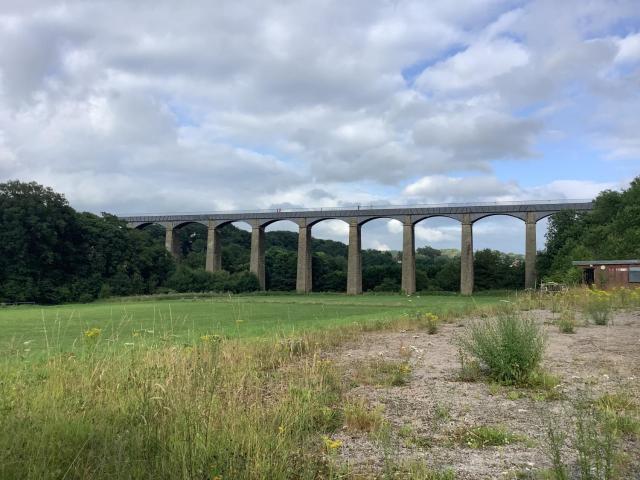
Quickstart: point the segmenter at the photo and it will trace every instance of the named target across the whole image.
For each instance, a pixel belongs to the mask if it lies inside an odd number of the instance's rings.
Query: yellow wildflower
[[[323,436],[322,438],[323,438],[324,445],[327,450],[327,451],[331,452],[336,450],[342,446],[342,441],[340,440],[335,440],[327,436]]]
[[[100,336],[101,332],[100,328],[93,327],[93,328],[86,330],[84,333],[85,338],[90,339],[95,339]]]

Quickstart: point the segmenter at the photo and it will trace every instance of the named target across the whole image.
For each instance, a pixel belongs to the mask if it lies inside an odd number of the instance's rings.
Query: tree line
[[[600,193],[594,201],[593,211],[585,212],[563,211],[555,214],[550,218],[545,250],[538,255],[538,269],[541,276],[546,279],[571,284],[580,282],[580,270],[573,267],[571,262],[575,260],[617,260],[640,259],[640,175],[632,181],[627,189],[620,191],[607,190]]]
[[[230,224],[220,228],[223,272],[205,272],[206,227],[192,223],[178,230],[180,257],[175,260],[164,248],[164,228],[154,224],[142,230],[129,229],[124,222],[109,214],[98,215],[73,210],[63,195],[39,184],[11,181],[0,185],[0,302],[32,302],[48,304],[77,301],[85,302],[107,297],[175,291],[181,292],[196,291],[247,292],[259,290],[257,278],[249,272],[251,234]],[[416,249],[416,284],[419,291],[458,291],[460,280],[460,258],[457,251],[441,251],[427,246]],[[266,289],[277,291],[295,291],[298,234],[293,232],[275,231],[266,233]],[[523,289],[524,264],[521,256],[490,250],[482,250],[475,253],[476,289]],[[341,292],[347,289],[347,244],[314,238],[312,242],[313,291]],[[363,289],[367,291],[400,292],[401,253],[364,250],[362,258],[363,272]]]

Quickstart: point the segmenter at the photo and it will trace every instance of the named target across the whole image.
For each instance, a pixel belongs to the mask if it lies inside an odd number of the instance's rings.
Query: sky
[[[160,0],[101,1],[1,0],[0,5],[0,180],[36,181],[64,194],[75,209],[119,214],[193,212],[274,208],[427,204],[455,202],[593,198],[602,189],[623,189],[640,171],[640,0],[468,1],[338,0],[192,0],[183,3]],[[510,217],[489,217],[474,225],[474,246],[521,253],[524,249],[524,223]],[[460,226],[453,220],[431,219],[417,225],[417,247],[460,248]],[[401,229],[397,222],[380,219],[363,226],[363,248],[400,249]],[[347,241],[345,222],[326,221],[313,227],[315,237]],[[293,223],[277,222],[268,229],[293,229]],[[538,226],[539,247],[543,246],[546,221]]]

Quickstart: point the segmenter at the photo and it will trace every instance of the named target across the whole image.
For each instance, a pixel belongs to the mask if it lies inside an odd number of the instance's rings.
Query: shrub
[[[575,333],[576,324],[575,313],[571,310],[564,310],[561,315],[557,322],[558,327],[560,332],[563,333],[570,334]]]
[[[567,442],[568,435],[558,423],[558,418],[547,418],[545,450],[553,466],[547,478],[554,480],[567,480],[575,477],[568,475],[571,469],[563,461],[565,447],[572,447],[576,454],[577,465],[576,478],[580,480],[612,480],[622,478],[629,478],[625,473],[624,458],[622,454],[619,436],[620,432],[613,417],[601,411],[602,405],[607,404],[609,399],[605,396],[595,403],[583,400],[576,402],[573,429],[574,438],[572,442]]]
[[[178,292],[212,292],[210,291],[240,293],[257,291],[260,287],[257,277],[252,272],[238,272],[230,275],[227,271],[210,272],[200,269],[195,269],[185,266],[180,266],[171,276],[167,282],[167,287]]]
[[[607,292],[594,290],[589,296],[584,308],[587,315],[596,325],[607,325],[609,321],[611,310],[609,295]]]
[[[418,320],[421,327],[426,328],[427,333],[431,335],[437,333],[440,322],[439,317],[432,313],[428,312],[423,314],[421,313],[418,314]]]
[[[474,357],[488,370],[488,374],[494,379],[500,382],[522,384],[526,383],[541,361],[544,349],[544,338],[541,328],[532,320],[522,318],[516,315],[502,315],[496,319],[476,322],[471,324],[467,335],[459,339],[459,343],[462,350]]]

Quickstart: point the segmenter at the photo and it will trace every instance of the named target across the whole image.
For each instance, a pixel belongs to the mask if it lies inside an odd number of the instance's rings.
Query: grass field
[[[424,382],[429,374],[444,375],[447,403],[456,395],[467,400],[466,388],[486,393],[478,411],[506,407],[501,396],[486,392],[487,386],[465,387],[455,379],[459,368],[451,335],[465,330],[445,325],[459,314],[490,317],[501,313],[517,317],[517,311],[541,309],[585,311],[585,305],[638,308],[640,297],[634,292],[617,292],[613,295],[575,291],[558,298],[538,295],[509,296],[510,303],[499,302],[508,294],[467,298],[456,296],[416,296],[274,295],[121,299],[101,303],[47,307],[0,307],[0,480],[142,479],[255,480],[393,478],[450,480],[458,476],[427,461],[412,463],[395,446],[402,433],[386,418],[398,412],[397,405],[412,405],[407,397],[386,411],[367,406],[366,397],[354,398],[354,390],[369,385],[390,394],[416,396],[416,386],[423,388],[422,399],[431,399],[434,385]],[[363,478],[347,461],[354,444],[354,428],[375,445],[379,456]],[[334,356],[337,346],[359,341],[364,350],[386,355],[368,364],[352,349],[341,359]],[[413,358],[403,340],[392,342],[394,332],[432,356],[426,363]],[[442,329],[428,337],[427,315],[416,316],[419,311],[439,314]],[[450,350],[449,360],[433,349],[439,345]],[[431,362],[437,357],[450,372],[445,374]],[[636,429],[635,418],[625,418],[627,430]],[[386,332],[367,337],[366,329]],[[430,405],[420,413],[431,419]],[[459,451],[463,463],[467,461],[468,451]],[[401,386],[412,382],[414,368],[417,375],[408,390]],[[632,356],[626,365],[638,364]],[[467,409],[460,416],[466,423]],[[636,338],[623,332],[622,338]]]
[[[202,335],[218,335],[229,338],[246,338],[275,335],[289,335],[308,331],[371,321],[398,318],[418,312],[453,313],[476,306],[487,305],[498,302],[501,297],[488,295],[471,298],[451,295],[435,296],[365,295],[357,297],[333,294],[313,294],[304,296],[291,295],[188,297],[163,300],[157,298],[143,299],[130,299],[98,303],[55,306],[21,306],[0,308],[0,353],[6,357],[21,357],[57,353],[83,347],[87,340],[85,333],[91,329],[101,329],[98,338],[91,341],[132,347],[138,343],[170,343],[187,344],[198,340]]]

